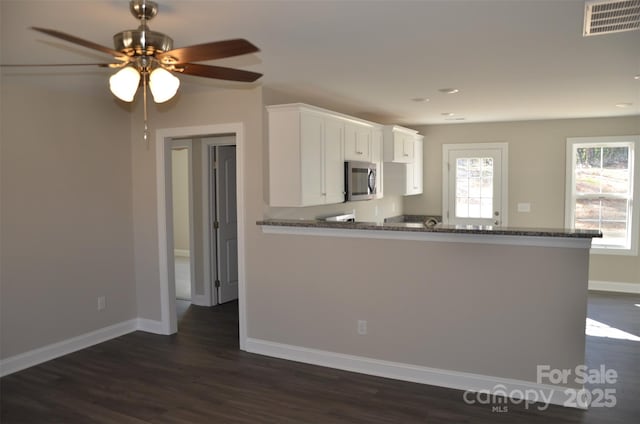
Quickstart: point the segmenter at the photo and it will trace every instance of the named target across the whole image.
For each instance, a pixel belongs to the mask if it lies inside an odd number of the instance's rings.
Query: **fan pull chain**
[[[143,103],[144,123],[144,127],[143,138],[147,145],[147,149],[149,149],[149,137],[148,139],[149,131],[148,126],[147,103],[147,77],[146,72],[143,76]]]

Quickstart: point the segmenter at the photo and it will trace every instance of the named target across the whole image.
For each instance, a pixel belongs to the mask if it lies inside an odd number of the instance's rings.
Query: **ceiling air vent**
[[[640,29],[640,0],[588,0],[585,4],[585,12],[584,31],[583,36],[588,36],[635,30]]]

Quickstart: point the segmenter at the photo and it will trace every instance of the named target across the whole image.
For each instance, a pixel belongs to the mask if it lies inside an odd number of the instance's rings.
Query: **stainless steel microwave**
[[[353,161],[345,162],[345,190],[346,194],[345,201],[350,201],[369,200],[374,198],[376,194],[376,185],[377,165],[374,163]]]

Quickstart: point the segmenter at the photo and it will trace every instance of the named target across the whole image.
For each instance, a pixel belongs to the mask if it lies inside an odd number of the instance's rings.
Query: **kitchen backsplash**
[[[325,217],[347,213],[355,212],[356,221],[383,222],[385,218],[401,215],[403,212],[402,207],[403,197],[399,196],[385,195],[383,199],[364,201],[359,201],[317,206],[288,208],[276,208],[265,205],[264,218],[292,219],[320,219]]]

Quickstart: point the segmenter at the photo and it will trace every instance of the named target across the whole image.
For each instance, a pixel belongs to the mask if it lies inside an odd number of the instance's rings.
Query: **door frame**
[[[449,202],[449,189],[450,185],[449,176],[449,155],[451,151],[462,150],[480,150],[489,149],[501,151],[501,189],[500,193],[501,197],[501,222],[500,226],[504,227],[508,226],[508,143],[503,142],[499,143],[474,143],[442,144],[442,220],[443,224],[449,224],[449,218],[447,214]]]
[[[175,294],[175,285],[169,285],[168,271],[167,216],[166,189],[165,146],[166,142],[174,138],[200,138],[219,135],[235,135],[236,143],[236,181],[238,232],[238,261],[239,341],[241,350],[245,350],[247,334],[246,314],[245,223],[245,192],[244,171],[246,163],[246,151],[244,135],[244,123],[233,123],[159,129],[156,132],[155,148],[156,152],[156,177],[158,252],[159,275],[160,285],[161,326],[163,334],[172,334],[177,332],[177,324]]]
[[[188,186],[189,252],[190,281],[191,293],[191,302],[195,304],[200,304],[198,297],[195,293],[195,248],[194,209],[193,180],[193,144],[191,140],[179,140],[170,139],[165,144],[165,148],[170,152],[179,148],[184,148],[187,150]],[[173,256],[169,256],[168,271],[172,267],[174,271],[173,273],[168,272],[168,276],[175,287],[175,243],[173,223],[173,209],[168,207],[170,204],[173,208],[173,193],[172,186],[173,162],[172,154],[165,152],[166,156],[165,171],[167,175],[166,199],[167,205],[167,242],[169,251],[173,253]]]
[[[212,230],[211,225],[210,214],[213,204],[210,196],[213,173],[209,155],[211,147],[227,145],[235,145],[238,150],[236,138],[233,134],[220,134],[218,135],[205,137],[201,138],[201,168],[204,172],[201,172],[202,202],[202,226],[203,230],[202,239],[203,263],[203,278],[205,285],[205,294],[209,300],[209,306],[218,304],[217,293],[213,290],[211,273],[212,269],[211,252],[212,241],[211,236]],[[238,165],[238,152],[236,149],[236,168]],[[224,141],[233,138],[232,142]],[[236,186],[236,194],[238,194],[237,185]]]

